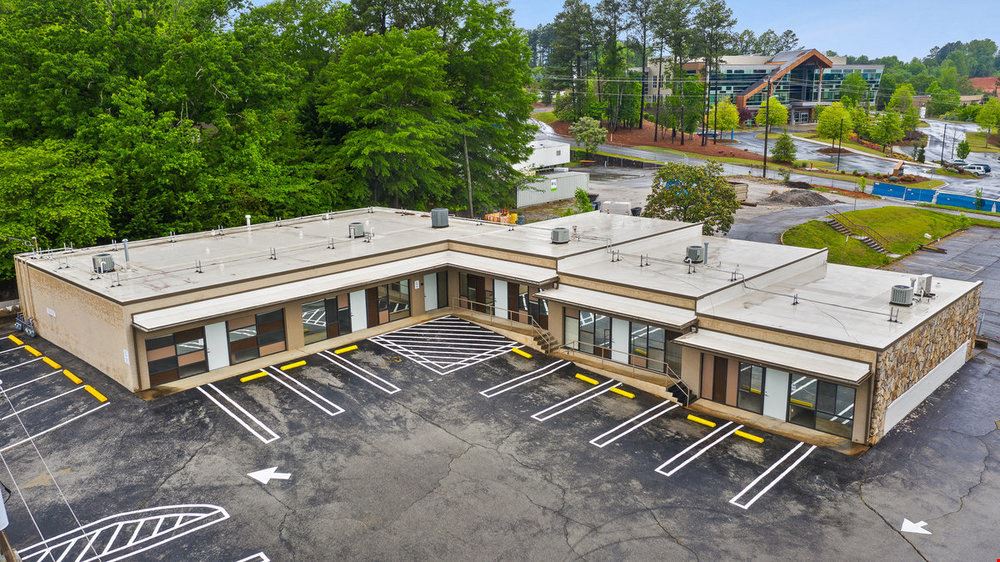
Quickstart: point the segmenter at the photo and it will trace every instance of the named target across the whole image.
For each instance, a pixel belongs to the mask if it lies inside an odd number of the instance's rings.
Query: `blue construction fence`
[[[872,194],[884,197],[901,199],[905,201],[916,201],[981,211],[995,211],[1000,212],[1000,202],[994,200],[977,198],[972,196],[944,193],[940,193],[935,190],[929,189],[910,188],[903,186],[878,182],[873,187]]]

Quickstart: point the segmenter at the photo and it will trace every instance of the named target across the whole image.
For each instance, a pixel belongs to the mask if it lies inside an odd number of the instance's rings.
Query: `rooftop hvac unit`
[[[447,208],[434,208],[431,212],[431,216],[432,228],[444,228],[449,226],[449,212]]]
[[[353,222],[349,224],[349,238],[361,238],[365,236],[365,231],[364,224],[360,222]]]
[[[687,247],[686,252],[686,261],[693,263],[702,263],[705,258],[705,247],[700,245],[692,245]]]
[[[913,301],[914,293],[914,288],[907,285],[896,285],[892,287],[890,304],[896,306],[911,306]]]
[[[92,261],[95,274],[96,273],[107,273],[115,271],[115,262],[111,253],[101,253],[93,256]]]
[[[562,227],[557,227],[552,229],[551,234],[551,242],[554,244],[567,244],[570,240],[570,232],[568,228]]]
[[[933,294],[933,276],[929,274],[923,274],[916,277],[915,282],[915,291],[923,296],[929,296]]]

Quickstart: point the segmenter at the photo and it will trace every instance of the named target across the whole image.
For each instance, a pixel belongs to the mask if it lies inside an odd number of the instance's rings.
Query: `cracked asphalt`
[[[640,392],[633,401],[608,392],[541,423],[531,415],[592,387],[573,376],[583,370],[572,365],[489,399],[479,392],[553,362],[539,354],[530,360],[508,353],[443,376],[368,341],[344,357],[402,388],[391,396],[315,355],[290,375],[346,411],[331,417],[269,376],[244,384],[233,378],[215,386],[280,437],[265,445],[196,389],[146,403],[52,345],[40,340],[31,343],[108,396],[110,406],[34,439],[1,453],[10,471],[0,469],[0,481],[18,488],[7,501],[10,539],[18,549],[90,521],[133,510],[186,503],[219,505],[231,517],[136,555],[135,560],[240,560],[260,552],[272,560],[691,559],[994,559],[1000,556],[1000,405],[1000,358],[988,350],[976,357],[876,447],[857,459],[817,449],[746,511],[728,501],[798,443],[762,433],[764,444],[728,437],[669,478],[653,470],[711,433],[711,429],[686,421],[684,408],[673,410],[601,449],[589,441],[661,402]],[[26,428],[34,434],[93,404],[65,405],[57,400],[35,407]],[[73,387],[60,375],[9,398],[19,410]],[[3,388],[40,375],[24,366],[0,373]],[[271,466],[292,476],[260,485],[246,474]],[[902,534],[902,518],[926,522],[931,535]],[[31,358],[19,351],[0,353],[0,370]],[[7,440],[17,437],[18,426],[5,429]]]

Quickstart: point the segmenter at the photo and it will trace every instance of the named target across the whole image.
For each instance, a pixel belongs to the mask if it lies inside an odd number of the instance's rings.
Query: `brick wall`
[[[872,415],[868,438],[869,444],[875,444],[884,434],[884,418],[887,407],[931,370],[951,354],[963,343],[968,343],[967,359],[971,357],[978,317],[981,285],[962,297],[878,355],[876,366]]]

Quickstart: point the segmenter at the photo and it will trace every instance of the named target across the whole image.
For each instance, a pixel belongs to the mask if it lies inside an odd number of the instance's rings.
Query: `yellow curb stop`
[[[338,355],[352,351],[354,351],[358,349],[358,345],[351,345],[349,346],[340,348],[335,350],[334,352],[337,356]]]
[[[249,375],[244,376],[239,379],[241,383],[244,383],[264,377],[269,374],[263,371],[261,371],[256,373]]]
[[[631,399],[635,399],[635,394],[633,393],[616,387],[611,389],[611,391],[624,397]]]
[[[55,362],[55,361],[50,358],[46,357],[45,357],[41,360],[44,362],[48,365],[54,369],[61,369],[61,365]]]
[[[512,351],[513,352],[523,357],[530,359],[532,358],[532,354],[526,352],[519,348],[513,348]]]
[[[83,380],[69,370],[63,370],[63,374],[71,381],[76,384],[81,384]]]
[[[712,428],[716,427],[717,423],[690,414],[686,417],[690,421],[704,425],[708,427]]]
[[[306,365],[307,364],[305,360],[302,360],[281,366],[279,370],[285,371]]]
[[[740,437],[759,443],[764,443],[764,438],[751,434],[745,432],[740,430],[738,430],[733,433]]]
[[[43,354],[33,347],[29,345],[25,345],[24,348],[28,353],[36,357],[39,357]]]
[[[17,337],[13,335],[8,335],[8,339],[14,343],[19,346],[24,345],[24,342]]]
[[[596,385],[600,382],[592,378],[579,373],[578,372],[575,376],[576,378],[585,382],[587,382],[593,385]]]
[[[100,402],[105,402],[109,399],[90,385],[85,385],[84,389],[95,398]]]

